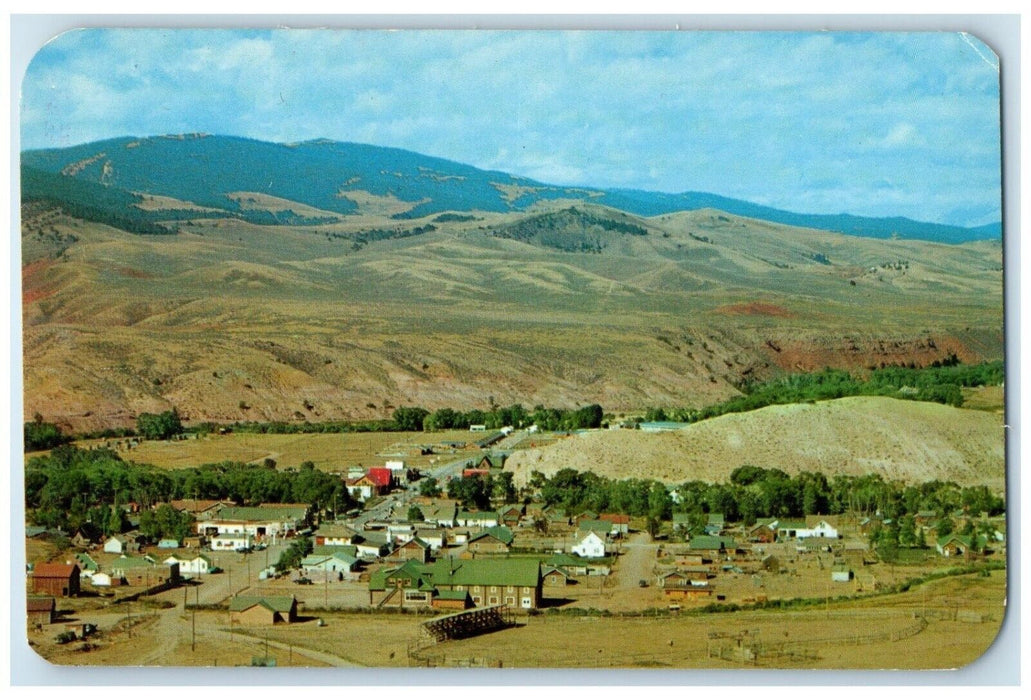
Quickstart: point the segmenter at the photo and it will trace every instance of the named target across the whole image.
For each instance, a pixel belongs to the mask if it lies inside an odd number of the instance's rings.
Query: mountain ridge
[[[129,194],[169,197],[257,223],[284,223],[259,205],[246,209],[229,194],[244,192],[263,194],[326,212],[324,217],[295,216],[289,223],[311,226],[329,222],[333,215],[345,219],[373,208],[395,220],[416,219],[451,212],[521,212],[551,200],[587,201],[645,217],[712,208],[735,215],[789,225],[873,238],[935,241],[949,244],[1001,238],[1001,222],[972,228],[918,221],[902,217],[866,217],[849,214],[809,214],[793,212],[715,194],[699,192],[666,193],[632,189],[553,185],[496,170],[489,170],[404,149],[325,139],[288,143],[275,143],[237,136],[190,134],[142,137],[121,137],[56,149],[34,149],[21,152],[23,169],[42,171],[78,181],[100,183]],[[23,199],[45,197],[46,190],[23,190]]]

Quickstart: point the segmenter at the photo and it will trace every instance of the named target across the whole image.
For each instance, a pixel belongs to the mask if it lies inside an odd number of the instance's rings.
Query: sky
[[[286,142],[325,138],[401,148],[554,184],[629,188],[668,192],[708,192],[802,213],[895,216],[972,227],[1002,219],[998,57],[974,36],[960,33],[481,31],[90,29],[63,33],[42,47],[32,60],[22,82],[21,148],[64,147],[111,137],[200,132]]]

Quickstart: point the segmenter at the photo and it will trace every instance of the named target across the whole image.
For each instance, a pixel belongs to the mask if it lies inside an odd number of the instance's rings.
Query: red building
[[[32,577],[32,593],[60,597],[76,596],[79,592],[80,578],[80,571],[78,566],[74,564],[42,563],[35,565]]]
[[[390,490],[393,485],[393,476],[391,470],[385,467],[370,467],[365,475],[374,483],[378,493],[384,493]]]

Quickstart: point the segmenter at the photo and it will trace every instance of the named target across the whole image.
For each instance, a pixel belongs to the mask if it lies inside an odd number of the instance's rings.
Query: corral
[[[463,639],[509,627],[514,624],[514,619],[506,605],[495,605],[455,613],[432,619],[422,624],[422,631],[424,635],[438,643],[454,639]]]

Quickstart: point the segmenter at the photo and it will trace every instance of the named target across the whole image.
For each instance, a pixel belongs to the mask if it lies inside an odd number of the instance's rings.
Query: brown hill
[[[565,467],[615,478],[655,478],[671,484],[693,480],[724,482],[733,470],[744,464],[780,469],[790,474],[809,471],[858,476],[877,472],[887,479],[920,482],[937,479],[954,481],[962,485],[985,484],[999,493],[1006,488],[1003,415],[934,404],[877,397],[853,397],[831,401],[768,407],[744,414],[728,414],[671,432],[651,433],[629,430],[596,431],[564,439],[546,448],[515,452],[505,464],[515,472],[516,483],[525,483],[534,469],[548,476]]]
[[[25,411],[78,430],[132,424],[135,414],[176,406],[193,420],[316,420],[386,417],[398,406],[474,408],[521,403],[568,407],[596,402],[613,412],[652,406],[702,406],[733,396],[743,380],[829,366],[859,369],[897,363],[928,364],[954,353],[966,363],[1002,357],[1001,246],[985,242],[959,245],[865,239],[760,222],[706,210],[646,219],[581,202],[573,216],[554,203],[559,215],[483,214],[471,221],[441,222],[429,218],[400,222],[380,216],[351,216],[316,226],[264,226],[226,219],[185,221],[178,235],[135,235],[33,205],[22,210]]]

